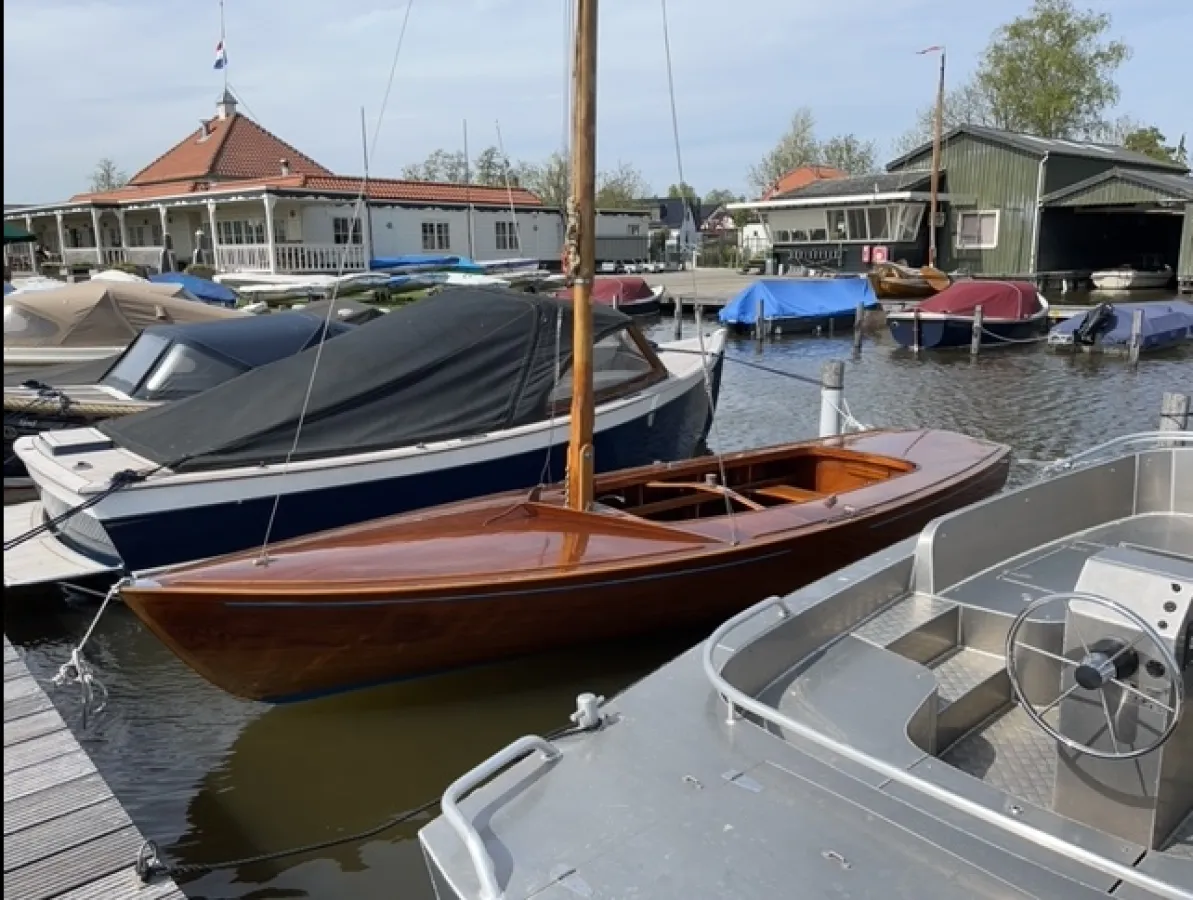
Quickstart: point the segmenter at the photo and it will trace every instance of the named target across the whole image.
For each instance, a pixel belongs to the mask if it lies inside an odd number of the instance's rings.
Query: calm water
[[[703,637],[701,633],[559,654],[419,683],[400,685],[276,709],[227,697],[184,667],[122,607],[110,608],[86,651],[112,696],[108,708],[82,732],[76,690],[51,689],[55,700],[138,825],[177,862],[211,862],[302,844],[361,829],[438,795],[460,773],[515,737],[564,725],[579,691],[615,692]],[[847,358],[845,393],[854,417],[868,425],[944,427],[1011,444],[1019,460],[1011,479],[1019,483],[1038,469],[1031,461],[1048,461],[1116,435],[1156,427],[1163,391],[1193,388],[1193,348],[1147,359],[1132,373],[1121,359],[1056,354],[1039,345],[987,351],[974,361],[965,352],[912,358],[880,332],[870,336],[860,356],[852,358],[849,339],[795,338],[767,344],[759,357],[751,341],[733,342],[728,355],[815,377],[824,359]],[[191,898],[432,898],[415,837],[418,821],[358,845],[206,875],[184,885]],[[718,417],[710,442],[715,449],[741,449],[814,435],[820,410],[816,387],[727,362]],[[24,648],[33,673],[48,680],[86,629],[95,608],[70,608],[51,593],[6,614],[5,631]],[[669,338],[673,326],[664,321],[653,328],[656,339]]]

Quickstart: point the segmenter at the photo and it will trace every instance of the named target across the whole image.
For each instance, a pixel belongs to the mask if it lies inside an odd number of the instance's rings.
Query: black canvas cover
[[[412,445],[515,427],[543,419],[555,378],[557,326],[561,369],[569,368],[572,354],[572,307],[570,302],[494,287],[452,288],[382,316],[324,344],[294,459],[304,459]],[[98,427],[120,445],[155,462],[184,472],[282,461],[290,452],[319,348],[313,349],[252,371],[201,394],[156,409],[104,422]],[[593,308],[594,341],[631,325],[628,317],[610,307]]]

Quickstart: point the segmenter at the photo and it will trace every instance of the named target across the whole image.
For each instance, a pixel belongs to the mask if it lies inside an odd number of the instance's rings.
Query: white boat
[[[1129,267],[1100,270],[1091,273],[1091,281],[1097,290],[1128,290],[1165,288],[1173,277],[1173,270],[1167,266],[1160,270],[1140,270]]]
[[[571,305],[551,298],[494,288],[448,288],[427,300],[393,311],[323,346],[260,368],[187,399],[90,428],[56,431],[16,440],[15,450],[38,488],[45,516],[63,517],[60,533],[42,534],[46,557],[61,558],[63,544],[88,557],[81,571],[141,570],[243,550],[271,538],[283,539],[500,490],[527,488],[564,469],[571,387]],[[725,332],[653,347],[627,316],[608,308],[596,309],[594,444],[602,471],[688,458],[708,431],[717,393],[706,390],[706,364],[717,385]],[[25,549],[13,566],[5,550],[5,585],[34,583],[50,570]],[[118,472],[144,473],[135,483],[111,490]],[[312,378],[314,356],[320,354],[318,378]],[[94,504],[72,515],[68,511],[89,501]]]

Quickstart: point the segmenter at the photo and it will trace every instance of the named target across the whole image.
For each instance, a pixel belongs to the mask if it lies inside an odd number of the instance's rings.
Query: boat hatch
[[[726,503],[736,512],[756,511],[771,507],[825,500],[833,496],[863,488],[915,470],[916,465],[902,460],[828,447],[811,447],[773,458],[726,465],[723,484],[720,467],[712,461],[704,472],[687,472],[681,477],[643,482],[618,491],[622,509],[629,514],[656,521],[677,521],[725,514]]]
[[[38,437],[42,447],[52,456],[59,457],[111,449],[114,447],[113,441],[104,434],[92,428],[42,432]]]

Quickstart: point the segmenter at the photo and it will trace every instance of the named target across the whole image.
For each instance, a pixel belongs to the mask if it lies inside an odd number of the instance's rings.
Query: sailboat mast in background
[[[574,510],[587,510],[592,503],[594,462],[593,456],[592,325],[591,296],[595,270],[596,93],[597,63],[597,0],[577,0],[572,131],[572,194],[568,212],[575,222],[574,234],[575,246],[569,249],[569,266],[573,268],[573,389],[567,465],[568,504]]]
[[[930,216],[928,262],[929,266],[935,267],[937,262],[937,221],[942,135],[946,54],[944,46],[936,46],[922,52],[939,51],[940,55],[939,75],[934,118],[932,162],[930,188]]]

